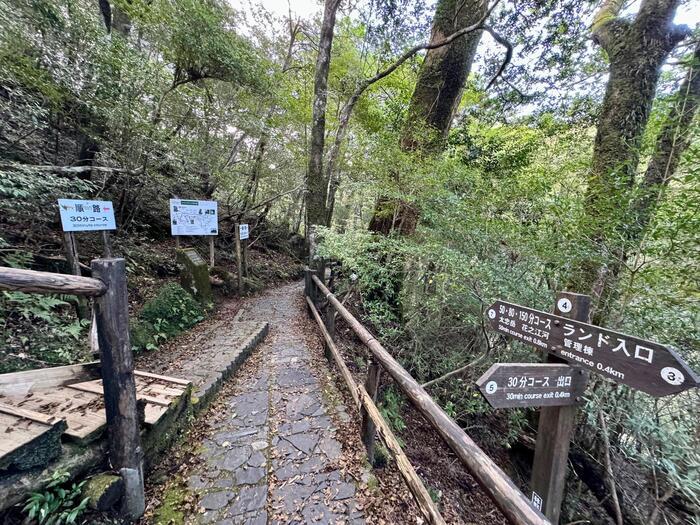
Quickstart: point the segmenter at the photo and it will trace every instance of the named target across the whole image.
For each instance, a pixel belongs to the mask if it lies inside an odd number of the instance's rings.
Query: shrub
[[[145,304],[137,319],[131,326],[131,340],[134,350],[149,350],[154,349],[162,342],[192,327],[204,318],[205,312],[202,306],[186,291],[179,285],[175,283],[169,283],[161,288],[156,296]]]
[[[29,521],[43,525],[65,525],[73,524],[86,508],[88,501],[87,497],[80,499],[84,482],[74,483],[68,488],[62,487],[69,478],[69,473],[57,471],[52,474],[51,479],[43,492],[35,492],[30,495],[23,509]]]

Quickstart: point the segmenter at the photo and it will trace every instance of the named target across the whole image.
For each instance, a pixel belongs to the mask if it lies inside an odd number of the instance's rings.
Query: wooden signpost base
[[[531,498],[533,502],[553,524],[557,524],[559,520],[565,485],[567,469],[569,448],[575,422],[577,405],[559,406],[541,407],[540,413],[531,484],[533,493]],[[557,296],[556,314],[580,321],[588,321],[591,298],[585,295],[563,292]],[[547,353],[546,363],[558,363],[567,362],[556,356]],[[581,370],[582,374],[587,373]]]

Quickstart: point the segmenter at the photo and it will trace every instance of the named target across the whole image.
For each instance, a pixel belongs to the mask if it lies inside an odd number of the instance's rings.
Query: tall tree
[[[327,199],[328,183],[323,170],[323,161],[325,138],[327,95],[328,79],[336,15],[341,0],[325,0],[315,71],[314,86],[314,96],[312,114],[311,141],[310,145],[308,169],[306,180],[306,218],[307,232],[310,225],[326,224],[327,216],[326,203]]]
[[[406,149],[441,149],[449,131],[474,59],[482,31],[473,31],[456,40],[447,46],[431,49],[426,53],[411,100],[401,140],[402,146]],[[487,2],[483,0],[440,0],[437,4],[432,26],[430,43],[435,43],[443,40],[460,29],[479,22],[487,12]]]
[[[654,152],[645,172],[637,198],[633,200],[632,211],[634,222],[630,231],[630,242],[637,243],[648,227],[663,191],[675,173],[683,154],[690,144],[690,126],[700,104],[700,44],[698,42],[690,59],[685,78],[673,98],[672,105],[657,139]]]
[[[459,104],[481,35],[483,31],[472,31],[444,46],[429,49],[421,66],[418,79],[410,103],[401,139],[401,147],[407,150],[418,150],[430,153],[442,149],[450,129],[455,112]],[[484,0],[440,0],[436,7],[431,34],[431,44],[440,42],[460,29],[481,22],[488,12],[488,3]],[[417,209],[410,203],[380,196],[369,226],[370,230],[387,234],[394,231],[409,235],[415,231],[419,214]]]
[[[687,27],[674,25],[672,21],[680,0],[643,0],[636,16],[631,19],[618,16],[624,0],[605,0],[595,18],[592,27],[593,40],[608,54],[610,74],[599,118],[586,197],[586,210],[583,226],[593,240],[596,253],[574,270],[569,284],[572,289],[584,293],[591,293],[595,300],[594,320],[600,321],[609,309],[609,292],[623,263],[625,239],[630,227],[630,203],[636,180],[636,173],[640,158],[640,147],[654,98],[661,67],[673,49],[689,32]]]

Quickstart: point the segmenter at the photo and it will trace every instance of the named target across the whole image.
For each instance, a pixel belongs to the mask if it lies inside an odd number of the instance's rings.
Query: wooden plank
[[[98,382],[93,381],[89,382],[67,385],[67,388],[98,394],[104,396],[104,391],[103,386]],[[170,401],[143,394],[139,394],[137,391],[137,399],[142,399],[147,402],[160,406],[164,406],[166,407],[170,405]]]
[[[332,303],[335,309],[372,353],[377,360],[395,381],[421,414],[442,437],[481,486],[486,493],[495,503],[508,520],[519,525],[545,525],[550,523],[541,512],[534,508],[526,496],[517,488],[513,482],[503,471],[442,409],[414,379],[383,347],[375,338],[343,305],[323,284],[317,276],[312,274],[311,278],[326,299]]]
[[[156,384],[151,384],[143,387],[141,387],[151,393],[159,394],[173,398],[179,397],[185,390],[169,388],[162,385]]]
[[[64,385],[69,382],[78,382],[90,380],[99,377],[100,367],[99,360],[90,363],[37,369],[5,374],[0,374],[0,400],[4,397],[23,397],[28,393]]]
[[[564,494],[568,464],[568,454],[576,417],[577,405],[557,407],[543,407],[540,412],[531,483],[533,501],[540,503],[542,512],[554,523],[558,523]],[[586,295],[563,292],[557,296],[557,314],[579,321],[588,321],[591,299]],[[549,363],[565,363],[565,360],[548,353],[544,359]],[[588,379],[585,372],[581,387],[585,389]],[[565,304],[566,312],[558,309],[560,304]]]
[[[182,385],[187,386],[193,383],[189,380],[168,376],[160,375],[144,371],[134,370],[134,375],[138,377],[142,377],[156,379],[162,381]]]
[[[11,453],[25,445],[37,437],[48,431],[52,427],[49,425],[6,413],[0,414],[0,433],[3,437],[0,441],[0,456],[4,456]]]
[[[28,292],[48,294],[68,294],[91,297],[97,297],[103,295],[107,289],[105,284],[98,279],[79,276],[5,267],[0,266],[0,290]]]
[[[145,408],[145,417],[144,422],[148,425],[152,426],[158,423],[158,422],[167,412],[168,408],[161,406],[148,403]]]
[[[23,418],[46,425],[53,425],[61,419],[51,415],[47,415],[42,413],[33,411],[10,405],[4,403],[0,403],[0,412],[20,418]]]
[[[78,442],[85,443],[91,441],[99,435],[104,428],[106,421],[102,396],[87,392],[77,392],[66,387],[58,387],[52,390],[29,394],[20,400],[11,400],[12,405],[65,419],[68,426],[65,433],[66,437]]]

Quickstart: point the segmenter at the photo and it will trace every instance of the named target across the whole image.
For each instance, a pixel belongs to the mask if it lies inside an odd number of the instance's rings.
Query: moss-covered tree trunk
[[[601,8],[592,28],[594,41],[606,51],[610,62],[610,74],[599,118],[585,203],[586,210],[582,228],[594,242],[594,254],[575,269],[569,283],[570,289],[583,293],[591,293],[595,299],[594,320],[599,322],[606,314],[610,306],[605,298],[610,296],[606,289],[612,285],[611,279],[618,274],[624,259],[626,239],[634,218],[630,209],[640,157],[641,140],[651,111],[661,67],[676,44],[686,36],[688,28],[675,26],[672,22],[679,0],[644,0],[635,19],[616,17],[623,4],[618,0],[608,0]]]
[[[404,125],[401,141],[402,148],[406,150],[419,150],[428,153],[438,152],[443,148],[464,89],[481,36],[482,31],[473,31],[457,39],[448,45],[429,50],[421,67]],[[487,2],[482,0],[439,0],[433,20],[430,43],[437,43],[462,28],[479,22],[487,13]],[[385,197],[379,197],[368,229],[386,234],[395,232],[408,236],[414,232],[419,218],[419,211],[410,203]]]

